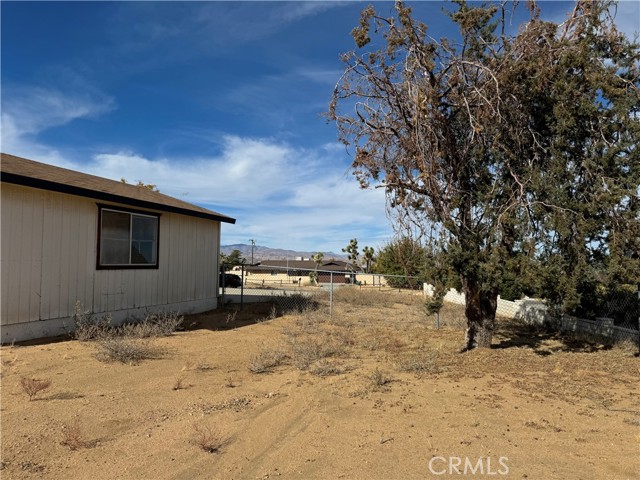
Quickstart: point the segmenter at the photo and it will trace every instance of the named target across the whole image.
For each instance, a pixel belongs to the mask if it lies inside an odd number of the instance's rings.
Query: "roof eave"
[[[16,174],[7,172],[0,172],[0,180],[4,182],[63,193],[105,201],[109,201],[138,207],[167,212],[174,213],[217,221],[231,224],[235,224],[236,219],[223,215],[203,212],[141,200],[109,193],[60,183]]]

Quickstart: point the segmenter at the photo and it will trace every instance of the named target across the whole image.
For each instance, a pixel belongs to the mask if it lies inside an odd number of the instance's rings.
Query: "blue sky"
[[[154,183],[165,193],[237,218],[237,225],[223,225],[222,244],[247,243],[254,238],[259,245],[300,250],[341,250],[355,236],[361,245],[382,246],[393,234],[385,213],[384,193],[380,190],[361,190],[349,172],[350,156],[336,140],[336,129],[322,118],[341,72],[340,54],[355,48],[350,34],[367,2],[1,2],[2,151],[109,178]],[[409,2],[435,38],[451,34],[441,2]],[[640,29],[640,2],[621,2],[617,18],[619,26],[629,34]],[[571,4],[542,2],[544,16],[561,21]],[[393,3],[375,2],[376,10],[389,13]]]

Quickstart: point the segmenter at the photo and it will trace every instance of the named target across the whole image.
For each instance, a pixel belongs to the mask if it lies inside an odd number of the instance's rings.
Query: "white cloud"
[[[2,131],[0,140],[2,151],[63,166],[67,166],[63,157],[58,151],[38,142],[37,134],[51,128],[67,124],[78,119],[94,118],[109,112],[115,108],[114,99],[78,81],[69,83],[69,90],[36,86],[3,86],[2,110],[1,121]]]
[[[59,90],[41,87],[10,87],[3,92],[3,117],[5,113],[11,117],[7,120],[13,127],[13,133],[21,135],[36,133],[48,128],[66,124],[75,119],[94,117],[112,110],[113,102],[110,98],[90,92],[63,92]]]
[[[70,156],[39,141],[38,134],[51,128],[105,114],[114,109],[113,99],[90,88],[77,88],[71,93],[60,89],[24,86],[5,90],[2,118],[2,151],[44,162],[117,180],[124,178],[131,182],[141,181],[156,184],[163,193],[237,217],[237,225],[224,225],[222,238],[226,243],[245,242],[250,238],[257,238],[260,244],[285,248],[338,250],[356,236],[365,244],[372,244],[390,235],[385,212],[384,193],[378,190],[361,191],[357,182],[348,175],[343,147],[332,144],[313,149],[299,148],[267,138],[251,138],[229,135],[213,140],[221,146],[219,154],[206,157],[182,158],[171,157],[149,158],[132,151],[106,151],[96,154],[86,162],[76,160],[77,154]]]
[[[130,182],[141,180],[146,183],[153,183],[164,193],[237,217],[237,225],[223,225],[223,243],[246,243],[249,238],[256,238],[260,245],[297,249],[335,249],[346,245],[350,238],[357,237],[365,244],[379,245],[391,235],[386,216],[384,192],[380,190],[361,190],[358,183],[347,175],[342,156],[335,147],[325,147],[315,150],[302,149],[268,139],[243,138],[236,136],[227,136],[222,139],[221,153],[217,156],[196,158],[171,158],[149,159],[131,152],[105,153],[96,155],[91,163],[71,167],[78,170],[116,180],[124,177]]]
[[[298,1],[276,2],[123,2],[119,4],[118,13],[109,19],[114,43],[118,45],[121,53],[139,52],[144,51],[147,55],[145,65],[181,60],[194,55],[216,55],[234,49],[243,44],[267,38],[297,22],[330,9],[348,6],[350,2],[326,1]],[[164,48],[157,48],[160,43]]]
[[[170,158],[148,159],[131,152],[106,153],[95,155],[93,163],[78,167],[97,175],[114,179],[126,178],[130,182],[140,181],[156,184],[165,193],[175,196],[186,196],[188,201],[200,203],[236,206],[239,199],[244,202],[258,202],[277,194],[285,195],[289,188],[309,175],[304,167],[314,163],[313,154],[267,140],[225,136],[222,140],[222,148],[219,156],[192,158]]]

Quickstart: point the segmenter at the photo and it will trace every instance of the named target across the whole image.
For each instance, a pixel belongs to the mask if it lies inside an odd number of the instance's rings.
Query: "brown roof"
[[[2,182],[12,183],[37,188],[140,207],[209,219],[234,224],[235,219],[221,214],[145,188],[46,164],[4,153],[0,153],[0,177]]]
[[[254,266],[245,267],[257,271],[267,271],[271,267],[278,269],[286,268],[295,270],[296,269],[305,269],[312,270],[316,269],[316,263],[311,260],[306,260],[302,261],[298,260],[265,260]],[[331,260],[329,261],[323,261],[317,268],[319,271],[324,271],[351,272],[351,267],[349,263],[343,261]]]

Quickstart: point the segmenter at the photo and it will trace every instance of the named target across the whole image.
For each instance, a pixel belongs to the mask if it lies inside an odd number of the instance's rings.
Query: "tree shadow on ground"
[[[257,324],[276,317],[274,314],[274,306],[273,302],[265,302],[245,305],[241,308],[239,304],[232,304],[226,305],[214,310],[197,314],[186,315],[183,324],[183,329],[189,331],[203,329],[218,331],[231,330]]]
[[[274,297],[273,301],[246,304],[241,307],[239,304],[229,304],[212,311],[186,316],[183,323],[184,330],[192,330],[205,329],[217,331],[231,330],[248,326],[281,317],[287,314],[299,314],[311,310],[316,310],[320,307],[320,303],[309,297],[294,295],[295,296]]]
[[[511,348],[531,348],[537,355],[545,356],[560,352],[571,352],[590,353],[612,349],[615,342],[608,338],[589,333],[577,332],[562,332],[550,325],[532,325],[514,321],[501,321],[498,326],[495,337],[499,341],[491,347],[496,349]]]

